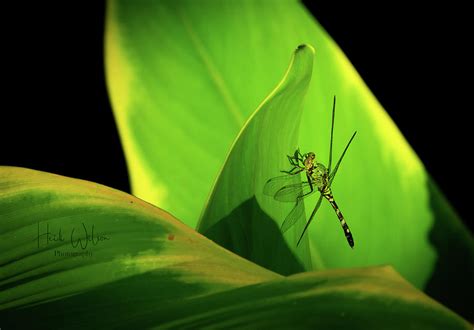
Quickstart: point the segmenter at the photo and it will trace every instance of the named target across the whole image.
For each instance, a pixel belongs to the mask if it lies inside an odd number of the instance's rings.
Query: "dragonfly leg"
[[[299,149],[299,147],[296,152],[295,150],[295,157],[297,152],[298,156],[297,158],[302,162],[304,161],[304,157],[301,153]]]
[[[293,158],[293,159],[298,161],[299,157],[298,158],[299,149],[296,149],[292,158]]]
[[[291,165],[296,167],[300,167],[300,163],[302,163],[304,162],[304,158],[299,149],[300,148],[296,149],[293,155],[294,156],[287,155],[287,157]]]
[[[299,159],[288,155],[287,157],[289,161],[290,165],[297,167],[299,167],[299,163],[300,161]]]
[[[305,170],[303,169],[305,168],[301,168],[294,166],[296,167],[294,167],[289,171],[283,171],[283,170],[280,172],[285,173],[291,175],[295,175]],[[292,172],[296,169],[299,169],[295,172]]]
[[[314,188],[313,187],[312,179],[308,172],[306,172],[306,174],[309,186],[310,186],[310,193],[313,192]],[[303,195],[304,196],[307,194]]]
[[[302,199],[306,196],[310,194],[314,191],[314,188],[312,183],[308,175],[309,174],[307,174],[309,186],[310,187],[310,191],[309,191],[305,193],[299,197],[298,198]]]
[[[296,167],[298,164],[299,163],[295,163],[295,159],[291,156],[287,155],[288,160],[290,164],[291,165]]]
[[[301,154],[299,147],[297,150],[296,148],[293,158],[299,162],[303,163],[304,161],[304,156],[305,155]]]

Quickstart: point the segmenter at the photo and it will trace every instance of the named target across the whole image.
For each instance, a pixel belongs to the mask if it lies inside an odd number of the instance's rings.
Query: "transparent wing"
[[[266,196],[274,197],[277,192],[282,188],[289,185],[295,184],[295,177],[290,175],[281,175],[283,176],[279,176],[269,179],[265,184],[263,192]]]
[[[313,210],[311,215],[305,226],[303,231],[297,243],[297,247],[299,245],[306,232],[306,231],[315,215],[319,208],[321,204],[323,197],[322,193],[318,200],[314,209]]]
[[[299,219],[304,219],[303,215],[304,213],[304,207],[303,198],[297,198],[296,203],[294,207],[291,211],[286,217],[284,221],[281,226],[281,231],[284,233],[294,225],[298,222]]]
[[[329,172],[329,186],[331,186],[335,176],[341,163],[342,159],[343,159],[345,154],[349,147],[357,132],[357,131],[353,133],[353,134],[345,148],[337,163],[332,172]]]
[[[275,200],[283,202],[294,202],[298,200],[302,200],[304,198],[308,196],[316,191],[315,188],[312,192],[308,182],[301,182],[301,183],[285,186],[278,190],[274,196]]]
[[[302,182],[294,183],[295,177],[290,175],[286,175],[282,176],[276,177],[267,181],[264,187],[264,194],[273,197],[275,200],[283,202],[295,202],[298,197],[305,197],[310,194],[311,190],[308,182]]]

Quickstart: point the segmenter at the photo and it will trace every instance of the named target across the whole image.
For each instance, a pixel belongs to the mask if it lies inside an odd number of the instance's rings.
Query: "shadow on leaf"
[[[184,300],[208,291],[200,284],[188,283],[182,280],[182,274],[166,270],[156,270],[132,276],[96,287],[90,290],[57,300],[43,303],[38,305],[12,309],[0,312],[3,325],[7,328],[19,328],[52,329],[65,327],[82,329],[87,328],[128,328],[132,327],[141,328],[147,328],[168,320],[173,320],[175,316],[168,310],[177,311],[181,309],[171,307]]]
[[[288,275],[304,271],[304,268],[300,261],[296,258],[288,246],[279,228],[269,215],[264,212],[258,203],[254,196],[245,201],[227,216],[219,221],[205,232],[205,236],[227,249],[268,269],[283,275]],[[287,263],[281,263],[281,260],[287,260]]]
[[[474,310],[471,305],[474,288],[472,280],[474,277],[474,242],[468,230],[465,229],[457,215],[442,195],[434,182],[429,178],[427,186],[430,196],[430,205],[435,218],[434,225],[429,234],[429,240],[436,250],[438,256],[433,273],[425,288],[425,292],[430,295],[472,322],[474,319]]]

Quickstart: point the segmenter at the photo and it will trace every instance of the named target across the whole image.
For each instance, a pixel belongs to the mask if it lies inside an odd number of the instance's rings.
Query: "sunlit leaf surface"
[[[323,204],[309,231],[309,241],[300,248],[310,250],[311,263],[304,262],[304,251],[298,251],[290,233],[285,242],[297,263],[289,267],[262,261],[271,252],[250,244],[247,250],[240,248],[262,233],[251,232],[258,227],[244,226],[235,243],[227,244],[234,231],[212,236],[215,240],[252,260],[281,273],[306,269],[320,269],[390,264],[413,284],[473,319],[469,304],[472,285],[474,258],[474,241],[431,180],[419,159],[341,51],[301,4],[295,1],[234,1],[218,2],[210,1],[109,2],[106,33],[106,58],[108,86],[127,160],[134,194],[173,213],[191,227],[195,227],[201,216],[215,212],[223,218],[211,221],[224,223],[228,214],[245,219],[261,217],[240,212],[236,204],[206,203],[211,193],[220,192],[219,200],[247,194],[249,187],[255,187],[269,178],[265,175],[277,176],[280,169],[273,166],[259,172],[247,166],[258,161],[259,154],[252,159],[229,154],[232,145],[237,146],[239,133],[250,116],[274,88],[284,74],[291,53],[298,44],[314,45],[317,54],[301,120],[298,144],[304,152],[315,151],[318,161],[327,162],[329,147],[330,112],[333,94],[338,98],[334,146],[336,160],[354,130],[359,131],[338,173],[333,186],[334,196],[353,232],[356,249],[348,247],[336,216],[328,203]],[[264,201],[256,196],[254,201],[250,195],[244,209],[261,210],[278,226],[288,210],[271,200]],[[285,122],[272,122],[266,130],[273,129],[277,147],[267,148],[268,152],[287,149],[293,138],[279,133]],[[224,189],[218,185],[226,159],[235,159],[224,166],[242,167],[240,175],[234,178],[235,184]],[[275,160],[277,165],[285,164],[286,154],[264,156]],[[249,139],[244,145],[261,145],[256,134],[253,141]],[[306,212],[311,212],[315,199],[306,201]]]

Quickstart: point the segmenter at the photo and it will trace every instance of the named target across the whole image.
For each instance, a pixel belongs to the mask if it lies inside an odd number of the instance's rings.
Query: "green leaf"
[[[129,301],[139,304],[133,308],[139,309],[140,296],[151,298],[147,290],[152,285],[161,288],[153,299],[187,298],[280,277],[221,248],[163,211],[128,194],[97,184],[26,169],[10,167],[0,167],[0,309],[18,307],[46,302],[86,292],[115,281],[131,294],[134,290],[138,294]]]
[[[234,230],[213,237],[233,250],[281,273],[299,270],[301,264],[307,269],[319,269],[389,264],[415,285],[473,319],[472,311],[468,308],[473,287],[472,281],[474,265],[474,244],[472,238],[436,188],[419,159],[341,51],[301,4],[295,1],[280,1],[269,4],[263,1],[217,2],[209,1],[168,1],[150,2],[110,1],[107,14],[106,47],[107,81],[130,172],[134,194],[175,214],[190,226],[195,227],[201,214],[219,214],[241,219],[245,226],[237,235]],[[280,79],[286,67],[291,49],[302,43],[315,45],[317,56],[301,122],[298,144],[304,152],[314,150],[319,161],[326,163],[329,151],[330,110],[333,94],[338,100],[334,142],[334,158],[338,157],[353,131],[359,132],[343,162],[333,185],[334,196],[354,235],[355,250],[348,247],[336,216],[328,204],[323,204],[308,232],[311,266],[305,260],[306,251],[296,249],[288,236],[285,241],[294,257],[291,265],[274,264],[278,254],[283,253],[281,261],[293,259],[284,245],[277,243],[275,255],[268,258],[269,250],[253,247],[245,251],[243,237],[251,240],[262,233],[255,233],[248,219],[260,217],[275,224],[268,235],[270,242],[278,242],[276,228],[286,215],[286,208],[275,203],[271,208],[261,199],[248,196],[241,208],[223,210],[226,205],[209,204],[213,209],[202,209],[211,191],[219,191],[221,201],[234,194],[245,196],[247,189],[267,180],[266,171],[257,173],[252,179],[243,174],[235,188],[227,192],[213,183],[225,180],[217,177],[226,158],[239,158],[229,154],[230,147],[240,144],[235,139],[246,120]],[[242,166],[242,173],[257,159],[245,159],[235,164],[227,162],[225,166]],[[282,136],[274,150],[285,150],[293,138]],[[287,161],[284,154],[264,156],[279,165]],[[306,211],[311,213],[315,200],[306,201]],[[275,168],[269,176],[276,176],[282,168]],[[248,211],[262,209],[262,213],[249,215]],[[245,142],[249,145],[260,143],[254,140]],[[233,234],[240,238],[231,242]]]
[[[286,74],[282,80],[268,97],[263,102],[252,116],[239,135],[219,177],[197,229],[219,244],[265,267],[286,275],[312,268],[308,245],[295,251],[298,258],[297,260],[280,232],[280,223],[275,223],[272,218],[279,220],[279,215],[290,212],[293,205],[288,203],[275,204],[271,197],[263,196],[263,186],[271,175],[286,167],[287,161],[281,155],[291,154],[297,146],[297,136],[304,98],[311,79],[314,51],[310,46],[301,45],[295,51]],[[288,239],[291,245],[295,245],[304,226],[304,221],[289,231]],[[292,183],[298,183],[301,177],[295,176]],[[262,210],[267,209],[268,213]]]
[[[194,300],[187,301],[179,311],[175,320],[166,322],[163,327],[190,328],[212,327],[221,328],[237,328],[346,329],[401,329],[408,327],[415,329],[471,329],[471,325],[456,315],[411,286],[389,267],[330,271],[314,273],[310,272],[294,275],[284,279],[261,283],[219,293]],[[173,313],[177,311],[172,307],[161,313]]]
[[[388,267],[380,268],[307,273],[284,278],[247,261],[223,249],[178,221],[169,214],[132,196],[98,184],[20,168],[0,167],[0,316],[2,327],[31,328],[148,328],[152,327],[199,328],[206,326],[221,327],[267,327],[274,326],[300,328],[311,326],[366,328],[397,328],[409,326],[426,329],[469,329],[470,325],[454,313],[427,297],[407,283]],[[72,247],[80,238],[84,248]]]

